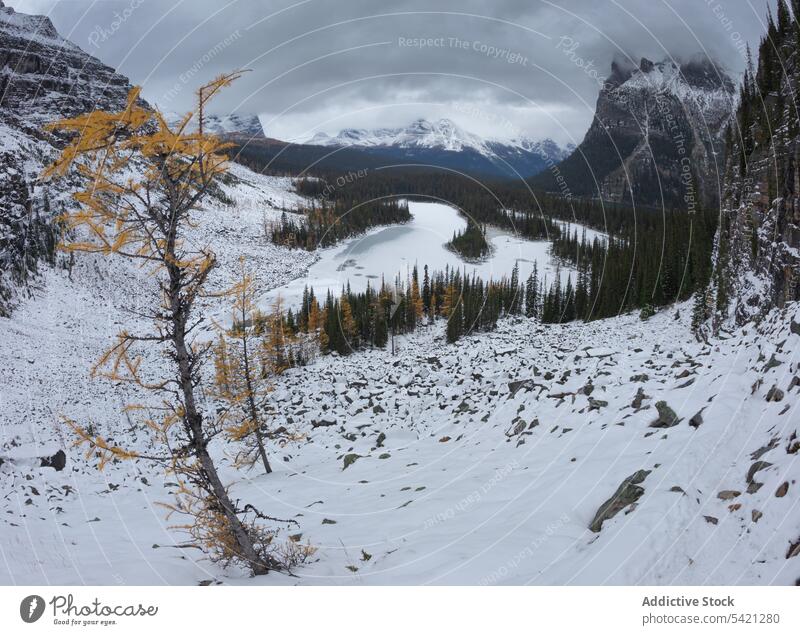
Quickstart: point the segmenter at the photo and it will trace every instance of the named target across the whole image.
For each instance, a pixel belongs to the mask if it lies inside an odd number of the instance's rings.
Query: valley
[[[415,265],[420,272],[426,265],[432,271],[443,271],[447,268],[465,271],[469,275],[476,274],[485,280],[510,276],[516,264],[521,280],[530,277],[535,262],[541,277],[551,281],[555,279],[556,267],[550,255],[549,242],[545,240],[532,241],[507,230],[490,227],[487,234],[491,249],[491,255],[480,263],[469,262],[446,248],[446,244],[455,232],[462,230],[468,223],[457,210],[446,204],[432,202],[410,201],[408,205],[413,219],[408,223],[374,229],[361,236],[345,240],[337,246],[318,250],[318,259],[310,266],[306,275],[273,290],[267,295],[267,302],[279,296],[291,305],[298,305],[305,287],[313,288],[318,297],[324,297],[328,291],[336,294],[348,285],[355,292],[364,291],[368,284],[379,289],[383,280],[391,286],[396,277],[405,282]],[[588,241],[603,235],[598,231],[575,225],[563,224],[564,231],[569,233],[586,231]],[[569,272],[566,268],[560,273],[565,282]]]
[[[0,585],[360,586],[377,585],[799,585],[800,567],[800,119],[790,106],[800,84],[799,26],[781,0],[756,53],[733,72],[706,53],[652,60],[606,51],[609,76],[596,88],[579,144],[553,142],[544,124],[500,138],[435,115],[448,105],[458,120],[466,94],[478,103],[494,94],[496,111],[520,117],[535,111],[483,86],[451,96],[443,87],[465,76],[422,63],[427,72],[386,73],[398,86],[368,93],[416,114],[389,126],[347,80],[336,99],[314,93],[325,111],[303,111],[312,78],[282,113],[302,134],[273,138],[275,120],[254,79],[272,58],[214,77],[216,62],[247,59],[236,47],[204,53],[191,120],[182,131],[179,98],[161,116],[152,82],[141,90],[125,76],[62,35],[49,16],[29,15],[0,3],[0,509]],[[535,107],[569,118],[577,93]],[[560,68],[576,82],[587,80],[585,69]],[[526,75],[525,86],[550,97]]]

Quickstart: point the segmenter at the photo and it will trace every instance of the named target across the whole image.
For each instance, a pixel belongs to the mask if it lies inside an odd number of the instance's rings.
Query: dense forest
[[[291,218],[285,211],[281,216],[281,220],[270,228],[272,242],[292,248],[300,248],[312,250],[318,247],[326,247],[334,245],[340,240],[359,234],[374,226],[408,222],[411,217],[407,205],[401,200],[371,200],[360,203],[346,199],[338,199],[331,203],[323,200],[319,205],[315,204],[302,212],[304,218]]]
[[[425,265],[421,277],[416,266],[405,280],[399,278],[390,283],[383,280],[378,288],[368,286],[364,292],[354,292],[348,286],[337,296],[329,291],[321,301],[312,288],[305,288],[300,310],[278,315],[291,342],[304,335],[316,338],[323,353],[336,353],[343,355],[366,348],[385,348],[394,335],[407,334],[441,320],[446,320],[446,340],[452,343],[467,335],[495,330],[499,319],[517,316],[536,318],[547,324],[576,320],[587,314],[592,293],[591,278],[584,268],[574,274],[567,274],[558,269],[552,283],[540,278],[536,264],[533,271],[525,281],[520,280],[518,268],[514,267],[510,276],[486,280],[465,270],[447,268],[443,271],[429,271]],[[304,357],[296,352],[292,355],[297,363],[302,363]]]
[[[485,236],[485,228],[480,227],[469,218],[466,228],[460,231],[454,231],[453,238],[447,243],[447,247],[456,253],[460,254],[466,261],[477,261],[485,258],[492,252]]]

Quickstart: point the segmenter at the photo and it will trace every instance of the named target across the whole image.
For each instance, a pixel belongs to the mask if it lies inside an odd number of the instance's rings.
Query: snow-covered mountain
[[[573,148],[562,148],[549,138],[535,140],[523,137],[511,140],[485,139],[464,129],[448,119],[433,121],[419,118],[407,126],[394,128],[363,129],[359,128],[347,128],[334,135],[320,132],[304,140],[305,144],[318,146],[356,149],[409,163],[416,163],[513,177],[533,175],[566,157]]]
[[[248,114],[230,113],[232,114],[207,114],[205,124],[205,131],[220,136],[236,136],[259,139],[264,138],[264,132],[258,115]],[[164,113],[167,120],[171,125],[181,121],[183,114],[174,112]],[[194,124],[190,122],[190,127]]]
[[[699,204],[713,205],[718,198],[724,170],[724,144],[721,135],[735,108],[735,82],[731,75],[708,57],[697,55],[685,62],[668,59],[658,62],[642,58],[638,66],[615,60],[598,97],[594,119],[585,137],[574,153],[559,166],[559,172],[548,172],[535,179],[535,183],[555,192],[562,190],[556,180],[559,175],[574,194],[647,205],[686,205],[686,197],[692,197]],[[694,178],[698,192],[692,191]]]
[[[351,128],[344,129],[332,137],[324,133],[315,134],[308,142],[316,145],[339,146],[355,146],[370,147],[391,146],[401,148],[422,148],[437,149],[458,152],[469,149],[488,155],[492,154],[484,140],[458,126],[449,119],[441,119],[435,122],[431,122],[425,119],[417,119],[406,127],[392,128],[365,129]]]
[[[129,80],[59,35],[48,17],[15,12],[0,1],[0,155],[0,315],[11,310],[19,290],[42,258],[49,260],[55,257],[53,252],[52,213],[57,211],[65,194],[58,186],[36,187],[35,182],[44,166],[53,159],[63,140],[44,129],[44,124],[97,108],[118,109],[124,107],[130,86]]]

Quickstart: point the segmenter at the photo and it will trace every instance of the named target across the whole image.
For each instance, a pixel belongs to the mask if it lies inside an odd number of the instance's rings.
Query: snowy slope
[[[169,501],[170,481],[143,461],[114,464],[100,474],[71,444],[60,415],[91,421],[106,436],[136,448],[147,448],[146,436],[121,414],[121,405],[135,398],[122,387],[88,379],[88,369],[119,327],[135,328],[137,319],[126,311],[147,294],[148,276],[132,267],[84,257],[71,273],[50,270],[41,291],[10,319],[0,319],[0,401],[0,455],[16,459],[0,466],[0,583],[195,584],[203,580],[255,584],[375,584],[398,583],[548,584],[641,583],[792,584],[800,575],[800,560],[785,555],[800,538],[800,468],[797,449],[800,312],[797,307],[706,346],[689,336],[687,305],[642,322],[632,315],[588,324],[543,326],[526,319],[503,322],[496,333],[444,345],[441,323],[398,341],[398,355],[376,350],[344,358],[332,356],[284,374],[272,393],[276,421],[306,434],[301,443],[270,448],[276,470],[272,475],[232,470],[229,448],[213,447],[233,492],[271,514],[299,523],[290,530],[319,548],[314,560],[295,571],[296,577],[272,574],[254,580],[210,564],[196,550],[175,548],[184,538],[157,503]],[[315,256],[272,246],[261,239],[260,225],[298,202],[288,182],[234,167],[235,181],[224,187],[234,205],[213,204],[200,215],[194,241],[212,242],[223,261],[214,283],[222,287],[233,277],[239,253],[245,254],[264,285],[273,288],[301,274]],[[588,528],[598,507],[636,470],[649,470],[642,498],[592,533]],[[67,469],[38,468],[33,458],[61,448],[68,452]],[[682,418],[674,428],[650,428],[662,399]],[[755,461],[767,461],[751,480],[763,486],[747,485]],[[224,308],[210,299],[209,312],[223,316]],[[727,490],[741,493],[724,501],[717,495]],[[345,470],[344,455],[360,455]],[[157,371],[164,360],[148,359]]]

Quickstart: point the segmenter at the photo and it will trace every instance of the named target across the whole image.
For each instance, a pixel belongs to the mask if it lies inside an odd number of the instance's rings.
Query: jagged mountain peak
[[[479,173],[507,176],[517,178],[530,176],[542,171],[549,164],[558,162],[567,156],[572,148],[563,148],[550,138],[538,139],[521,136],[511,140],[505,139],[484,138],[466,130],[449,118],[434,119],[418,118],[403,127],[360,128],[346,128],[334,135],[323,132],[319,132],[301,142],[311,145],[360,149],[367,153],[396,158],[403,162],[409,162]]]
[[[736,102],[734,80],[720,65],[703,54],[681,59],[668,57],[659,61],[641,58],[638,63],[618,57],[611,62],[611,71],[599,93],[594,120],[579,149],[559,166],[560,173],[570,184],[570,193],[615,201],[625,201],[648,205],[687,205],[687,200],[713,207],[718,196],[725,150],[721,135],[730,118]],[[695,178],[699,192],[689,191],[680,176],[687,156],[692,156],[690,182]],[[551,191],[559,191],[555,176],[545,173],[536,180],[537,184]]]
[[[48,17],[16,12],[13,8],[3,5],[0,9],[0,52],[3,65],[0,75],[0,119],[14,127],[35,130],[45,123],[64,116],[71,116],[97,108],[115,109],[124,107],[130,87],[129,80],[60,35]]]
[[[406,126],[400,127],[383,127],[374,129],[358,128],[345,128],[334,136],[321,132],[314,135],[306,142],[317,145],[374,147],[387,146],[405,148],[421,147],[440,149],[457,152],[466,149],[472,149],[484,154],[490,153],[483,139],[465,130],[449,119],[444,118],[434,121],[419,117]]]
[[[679,90],[721,91],[727,93],[732,92],[735,83],[730,73],[721,65],[703,53],[696,53],[686,58],[667,57],[657,62],[642,56],[637,66],[629,60],[616,59],[612,62],[611,71],[607,83],[609,88],[619,87]]]
[[[337,146],[414,148],[424,148],[458,152],[470,150],[475,151],[485,156],[492,156],[498,147],[514,148],[526,151],[535,151],[547,157],[559,159],[564,157],[564,149],[550,138],[537,139],[521,136],[510,140],[502,139],[483,138],[466,130],[449,118],[441,118],[433,121],[425,118],[419,118],[402,127],[384,127],[372,129],[360,128],[345,128],[335,135],[319,132],[306,139],[305,143],[314,145]]]
[[[0,0],[0,28],[19,31],[45,39],[56,40],[72,48],[77,48],[74,44],[62,38],[58,33],[49,17],[42,15],[35,15],[16,12],[13,7],[7,6]]]
[[[258,115],[246,113],[214,113],[206,115],[204,131],[221,136],[230,135],[260,138],[264,137],[263,128]],[[184,113],[168,112],[163,114],[169,124],[174,125],[181,121],[185,115]],[[196,122],[193,118],[189,123],[190,128],[196,128]]]

